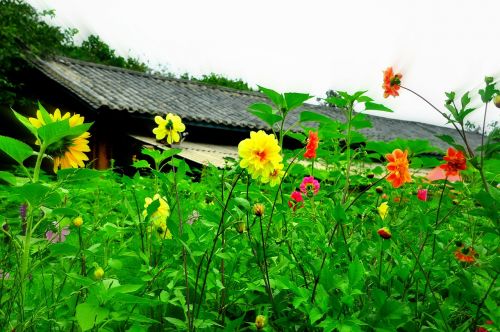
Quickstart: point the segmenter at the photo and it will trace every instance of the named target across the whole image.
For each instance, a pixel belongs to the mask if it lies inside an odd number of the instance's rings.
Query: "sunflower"
[[[175,143],[180,141],[180,133],[185,131],[185,126],[182,122],[181,118],[179,116],[169,113],[168,113],[164,120],[162,117],[158,116],[155,117],[155,121],[158,125],[158,127],[154,128],[153,132],[156,136],[157,141],[167,137],[167,143],[170,144]]]
[[[59,169],[85,167],[84,161],[90,160],[84,152],[90,152],[89,143],[88,139],[90,135],[89,131],[84,133],[76,137],[67,136],[56,142],[50,145],[46,149],[46,153],[51,156],[52,156],[54,164],[53,169],[56,174]],[[56,109],[53,114],[48,114],[53,122],[62,121],[68,119],[70,127],[78,126],[84,124],[84,118],[78,114],[71,115],[68,111],[63,116],[60,110]],[[29,118],[30,123],[36,128],[40,128],[46,125],[45,121],[40,110],[37,109],[36,118]],[[38,139],[35,144],[40,144]]]

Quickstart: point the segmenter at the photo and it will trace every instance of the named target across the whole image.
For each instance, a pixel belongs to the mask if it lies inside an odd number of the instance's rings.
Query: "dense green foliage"
[[[250,105],[249,111],[276,129],[273,134],[259,133],[265,140],[255,141],[256,134],[239,145],[242,162],[230,162],[223,170],[211,166],[192,170],[178,155],[179,149],[154,150],[144,148],[142,159],[133,162],[137,172],[132,177],[82,168],[61,169],[57,174],[40,173],[44,151],[56,151],[89,129],[90,124],[70,125],[70,119],[50,116],[40,104],[38,122],[14,113],[38,140],[37,155],[30,145],[9,137],[0,136],[0,149],[19,164],[19,169],[0,172],[0,196],[3,244],[0,248],[0,330],[33,331],[171,331],[188,330],[253,331],[470,331],[483,326],[495,332],[500,321],[498,278],[500,274],[499,173],[498,143],[492,136],[482,149],[442,136],[451,146],[444,159],[429,156],[428,152],[443,153],[425,141],[398,140],[391,142],[368,141],[358,130],[371,125],[367,116],[353,111],[356,107],[388,111],[362,91],[351,94],[341,91],[326,101],[345,113],[345,123],[317,113],[302,110],[299,123],[306,133],[314,122],[320,141],[316,147],[310,133],[306,149],[279,150],[286,134],[303,141],[306,137],[283,128],[288,113],[300,108],[312,96],[298,93],[280,93],[260,87],[271,103]],[[411,180],[398,185],[388,177],[408,173],[405,153],[395,170],[373,162],[404,154],[399,149],[407,151],[413,172]],[[468,92],[459,105],[450,92],[451,104],[463,107],[450,109],[448,115],[460,131],[468,112]],[[250,165],[268,167],[271,157],[284,166],[275,183]],[[442,164],[450,174],[431,182],[425,175],[428,169]],[[498,92],[492,80],[479,93],[487,105]],[[25,160],[36,157],[35,170],[25,168]],[[301,201],[290,193],[301,191]],[[459,173],[461,180],[451,179]]]

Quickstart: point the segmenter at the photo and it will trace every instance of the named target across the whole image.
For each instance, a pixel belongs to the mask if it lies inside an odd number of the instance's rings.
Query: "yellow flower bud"
[[[237,232],[241,234],[242,233],[246,231],[246,223],[242,221],[236,223],[236,228]]]
[[[255,325],[258,331],[264,328],[265,326],[266,320],[265,316],[261,315],[256,316]]]
[[[95,279],[99,280],[103,278],[104,274],[104,270],[100,267],[97,267],[94,272],[94,275]]]
[[[258,203],[253,206],[253,211],[255,216],[262,217],[264,214],[265,208],[263,204]]]
[[[493,101],[494,99],[494,103],[497,108],[500,108],[500,94],[498,94],[494,97]]]
[[[83,220],[81,216],[76,217],[73,221],[73,224],[74,226],[79,228],[83,224]]]

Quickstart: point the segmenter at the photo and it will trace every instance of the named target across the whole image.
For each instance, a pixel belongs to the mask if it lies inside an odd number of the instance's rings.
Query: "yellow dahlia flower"
[[[168,113],[164,120],[161,116],[155,116],[155,121],[158,125],[158,127],[154,128],[153,132],[156,136],[157,141],[167,137],[167,143],[170,144],[175,143],[180,141],[180,134],[178,133],[185,131],[185,126],[182,122],[181,118],[179,116]]]
[[[272,187],[279,185],[283,177],[285,172],[283,170],[284,165],[283,164],[279,164],[271,173],[262,176],[261,181],[263,183],[270,183],[268,184]]]
[[[161,197],[159,194],[155,194],[153,198],[147,197],[146,196],[145,201],[143,215],[145,218],[147,215],[147,207],[154,201],[158,200],[160,205],[156,211],[150,216],[151,224],[152,229],[157,232],[161,239],[171,239],[172,236],[168,228],[166,223],[167,219],[170,215],[170,209],[168,204],[165,198]]]
[[[84,161],[90,160],[84,152],[90,152],[89,143],[88,139],[90,135],[89,131],[73,138],[66,137],[54,143],[47,147],[46,153],[53,157],[54,166],[53,167],[54,172],[57,173],[58,169],[85,167]],[[76,113],[72,115],[67,111],[63,116],[58,108],[56,109],[53,114],[49,114],[50,117],[54,122],[68,119],[70,127],[74,127],[83,124],[85,118]],[[40,128],[46,125],[41,113],[38,109],[35,118],[29,118],[30,123],[36,128]],[[41,144],[38,140],[35,144]]]
[[[273,134],[267,134],[261,130],[257,132],[252,131],[250,134],[250,138],[244,140],[239,143],[238,148],[239,156],[241,157],[240,166],[247,169],[254,179],[260,177],[262,177],[263,182],[270,182],[271,178],[270,175],[277,169],[281,169],[283,168],[281,164],[282,158],[280,151],[281,149],[276,138]]]
[[[388,213],[389,207],[387,202],[384,202],[380,204],[380,205],[377,209],[382,220],[383,220],[387,217]]]

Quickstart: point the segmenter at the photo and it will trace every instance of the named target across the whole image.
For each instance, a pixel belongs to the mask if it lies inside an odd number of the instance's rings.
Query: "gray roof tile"
[[[66,58],[56,58],[49,60],[37,60],[33,63],[40,71],[72,92],[96,110],[102,107],[118,110],[155,115],[175,113],[187,121],[203,122],[222,126],[255,129],[270,129],[266,124],[246,111],[252,103],[268,103],[267,99],[262,93],[241,91],[184,80],[163,77]],[[392,119],[369,115],[374,128],[365,128],[360,131],[370,139],[388,141],[399,137],[409,139],[428,139],[434,145],[444,149],[448,146],[433,135],[444,134],[454,137],[457,142],[461,142],[459,135],[453,129],[415,122]],[[344,116],[333,109],[316,105],[305,105],[304,108],[328,115],[334,119],[343,120]],[[468,132],[468,137],[472,146],[477,147],[480,143],[480,135]],[[295,110],[290,113],[287,119],[287,126],[297,121],[300,110]]]

